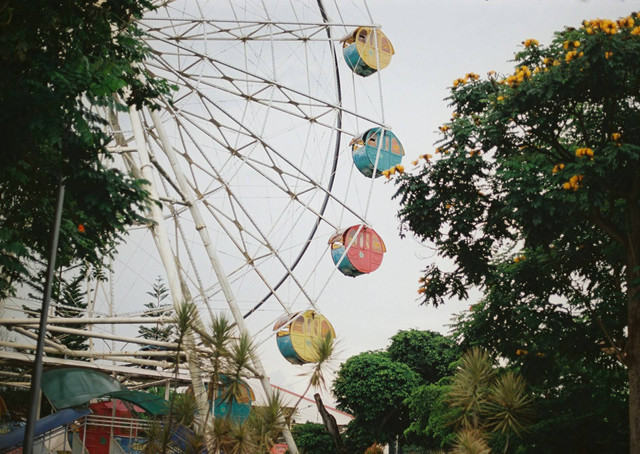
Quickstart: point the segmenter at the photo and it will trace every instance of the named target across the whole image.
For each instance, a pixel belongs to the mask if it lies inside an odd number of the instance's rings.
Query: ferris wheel
[[[174,301],[192,300],[205,320],[216,313],[231,312],[237,327],[251,334],[258,346],[270,340],[275,348],[273,325],[280,319],[278,329],[309,317],[308,312],[322,313],[322,295],[333,280],[373,272],[380,265],[385,244],[367,220],[377,177],[400,163],[402,147],[385,122],[380,72],[389,62],[394,48],[373,20],[365,2],[298,2],[271,0],[215,2],[200,0],[163,1],[139,22],[152,53],[145,65],[148,72],[176,86],[172,99],[161,100],[161,109],[105,113],[113,153],[122,157],[120,166],[149,182],[148,190],[158,203],[150,204],[150,224],[133,228],[114,265],[109,289],[94,288],[88,321],[95,340],[92,349],[117,350],[115,343],[133,343],[132,320],[143,313],[148,291],[158,275],[167,280]],[[118,357],[112,351],[97,360],[108,358],[114,371],[117,363],[153,365],[153,360]],[[279,338],[278,346],[290,363],[308,363],[304,354],[284,352]],[[155,372],[147,366],[143,373],[152,377]],[[295,338],[288,345],[295,350]]]
[[[164,262],[138,248],[119,254],[124,274],[116,287],[130,292],[116,297],[115,313],[121,313],[145,280],[150,287],[153,274],[164,275],[168,265],[180,279],[181,292],[185,290],[205,315],[230,309],[237,324],[254,334],[258,342],[273,336],[270,328],[276,319],[310,308],[319,313],[321,297],[335,272],[353,276],[373,271],[380,263],[385,244],[366,221],[375,182],[371,177],[400,162],[401,144],[384,123],[380,77],[365,78],[387,65],[394,48],[373,22],[365,3],[325,5],[321,2],[213,2],[167,1],[140,22],[153,53],[146,70],[175,84],[177,90],[159,111],[134,111],[109,117],[116,151],[120,151],[129,170],[152,182],[152,195],[163,203],[162,209],[155,207],[154,222],[163,232],[153,246],[164,244]],[[372,264],[361,257],[368,244],[376,249]],[[132,233],[132,240],[149,236],[146,227]]]

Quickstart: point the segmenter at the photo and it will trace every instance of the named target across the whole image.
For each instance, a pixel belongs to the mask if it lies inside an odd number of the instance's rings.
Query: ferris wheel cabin
[[[255,396],[252,389],[246,382],[242,381],[239,386],[235,386],[232,395],[231,380],[228,376],[221,375],[216,392],[216,397],[213,403],[211,403],[211,396],[209,396],[209,401],[212,407],[211,410],[216,418],[226,418],[241,424],[247,420],[251,411],[252,404],[255,400]]]
[[[301,313],[299,312],[292,315],[288,315],[277,321],[274,327],[274,331],[277,331],[277,345],[282,355],[291,363],[300,365],[310,363],[317,361],[317,344],[329,335],[333,338],[335,337],[335,332],[331,324],[326,317],[312,310],[308,310]]]
[[[394,49],[389,39],[380,30],[369,27],[359,27],[351,34],[342,39],[343,43],[343,54],[346,62],[351,69],[357,74],[363,77],[366,77],[388,66],[394,53]]]
[[[355,225],[345,230],[337,232],[330,240],[332,259],[337,266],[340,272],[348,276],[355,277],[364,274],[370,273],[378,269],[381,264],[386,248],[382,239],[373,229],[358,225]]]
[[[376,177],[382,175],[382,171],[387,170],[401,163],[404,152],[402,145],[396,136],[391,131],[379,127],[368,130],[351,141],[352,153],[354,163],[360,172],[367,177],[372,177],[376,167]],[[376,158],[379,152],[379,155],[376,166]]]

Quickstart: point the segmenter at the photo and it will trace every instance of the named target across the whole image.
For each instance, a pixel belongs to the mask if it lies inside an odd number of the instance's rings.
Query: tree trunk
[[[626,348],[626,362],[628,367],[629,381],[629,413],[630,435],[630,454],[640,453],[640,305],[638,300],[637,285],[630,286],[629,290],[628,313],[628,342]],[[631,274],[638,275],[637,271]]]
[[[317,392],[314,396],[317,406],[319,412],[323,420],[325,426],[328,432],[333,439],[338,453],[341,454],[346,453],[335,417],[328,412],[324,406],[320,396]]]
[[[625,350],[629,379],[629,416],[630,438],[630,454],[640,453],[640,269],[638,269],[638,260],[633,241],[629,248],[630,251],[627,263],[628,307],[628,341]]]

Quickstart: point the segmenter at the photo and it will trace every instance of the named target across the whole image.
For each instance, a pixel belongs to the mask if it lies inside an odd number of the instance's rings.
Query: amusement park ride
[[[298,365],[314,363],[316,341],[335,336],[334,328],[318,307],[320,298],[336,270],[351,278],[375,272],[381,265],[386,245],[366,219],[376,178],[400,165],[405,150],[384,120],[380,71],[389,65],[395,49],[372,19],[366,3],[329,8],[319,2],[256,2],[254,9],[241,2],[224,7],[221,2],[180,0],[163,2],[139,22],[152,52],[146,69],[178,86],[172,101],[165,101],[161,111],[101,112],[113,140],[110,149],[125,170],[148,181],[148,191],[159,204],[151,204],[148,224],[134,227],[106,279],[96,282],[86,277],[87,312],[84,330],[64,326],[78,324],[78,318],[49,317],[48,332],[56,335],[48,339],[44,367],[50,371],[71,368],[104,372],[135,389],[175,377],[201,395],[206,395],[203,373],[187,353],[186,367],[176,373],[169,360],[175,343],[135,337],[137,325],[163,325],[170,318],[145,316],[142,304],[155,277],[166,279],[173,302],[194,301],[201,321],[220,313],[230,313],[238,331],[250,334],[260,351],[273,341],[286,361]],[[0,363],[25,368],[33,361],[32,344],[38,318],[29,318],[22,307],[37,309],[37,302],[21,298],[4,304],[0,325],[9,330],[12,341],[1,341]],[[55,340],[64,335],[85,335],[91,340],[87,351],[73,351]],[[258,357],[252,365],[267,395],[272,391],[267,372]],[[24,377],[8,372],[0,377],[5,385],[24,385]],[[284,434],[292,452],[297,452],[288,431]],[[350,162],[340,158],[350,151]],[[203,346],[191,344],[193,352]],[[337,56],[341,44],[343,59]]]

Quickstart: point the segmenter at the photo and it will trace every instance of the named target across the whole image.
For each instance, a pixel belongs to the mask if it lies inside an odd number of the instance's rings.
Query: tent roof
[[[164,414],[168,413],[168,403],[160,397],[146,392],[130,390],[113,378],[103,373],[91,370],[75,368],[67,368],[48,371],[43,374],[42,389],[48,399],[56,409],[66,408],[80,405],[84,405],[93,399],[101,397],[113,397],[133,403],[154,415]]]
[[[118,391],[107,394],[112,397],[130,402],[142,408],[153,415],[163,415],[168,413],[169,409],[169,404],[165,399],[150,393],[138,391],[125,390],[127,391]]]
[[[91,370],[72,368],[66,368],[47,371],[43,373],[42,386],[42,390],[53,406],[57,409],[66,408],[85,404],[95,398],[101,397],[112,392],[123,391],[128,390],[115,379],[105,374]]]

